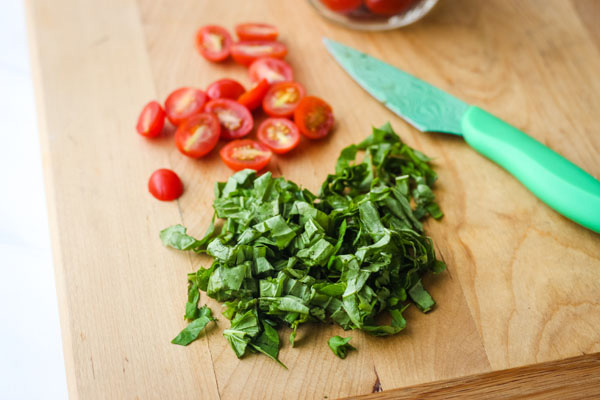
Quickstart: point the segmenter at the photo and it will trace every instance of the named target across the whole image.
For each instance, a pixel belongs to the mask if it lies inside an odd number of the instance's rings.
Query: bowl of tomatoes
[[[308,0],[320,14],[329,19],[350,28],[365,30],[387,30],[397,28],[411,24],[422,18],[437,4],[438,0]]]

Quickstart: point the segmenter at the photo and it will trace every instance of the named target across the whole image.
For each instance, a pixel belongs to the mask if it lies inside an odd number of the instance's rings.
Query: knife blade
[[[461,135],[470,146],[511,173],[535,195],[559,213],[593,231],[600,233],[600,182],[581,168],[516,128],[478,107],[470,105],[438,88],[393,66],[352,48],[324,37],[325,47],[346,72],[363,88],[392,111],[419,130],[425,132],[439,132]]]

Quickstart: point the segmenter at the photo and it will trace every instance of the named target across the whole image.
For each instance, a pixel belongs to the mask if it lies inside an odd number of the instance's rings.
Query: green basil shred
[[[184,346],[195,340],[210,321],[215,321],[207,305],[198,308],[200,291],[225,304],[223,315],[232,322],[224,334],[238,358],[250,351],[263,353],[278,362],[279,338],[276,329],[285,325],[292,329],[289,341],[293,345],[299,325],[308,322],[335,322],[345,330],[359,329],[378,336],[395,334],[407,327],[402,312],[413,302],[422,313],[431,310],[435,303],[420,281],[426,272],[440,273],[446,265],[436,258],[432,240],[424,235],[421,221],[427,214],[438,220],[442,215],[431,188],[437,177],[427,156],[403,143],[387,123],[360,143],[343,149],[332,174],[323,182],[318,196],[283,178],[275,178],[268,172],[260,176],[250,169],[237,172],[226,182],[218,182],[215,187],[214,212],[224,223],[217,235],[214,217],[204,238],[198,240],[188,235],[184,226],[175,225],[159,233],[164,245],[177,249],[208,253],[214,260],[210,268],[188,274],[189,286],[185,314],[189,324],[172,342]],[[384,311],[391,316],[390,324],[380,324],[377,317]],[[340,357],[345,351],[335,350],[330,341],[333,351]],[[365,155],[357,161],[359,153]]]

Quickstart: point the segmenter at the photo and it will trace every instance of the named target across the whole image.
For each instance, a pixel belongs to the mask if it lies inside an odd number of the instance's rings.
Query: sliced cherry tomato
[[[264,97],[269,89],[270,85],[266,79],[262,79],[261,81],[249,90],[247,91],[238,98],[238,102],[246,107],[252,111],[259,107],[262,103]]]
[[[175,135],[175,139],[176,145],[180,152],[187,156],[194,158],[199,158],[209,153],[216,145],[219,139],[221,129],[218,118],[213,114],[204,112],[193,116],[183,122],[177,129]]]
[[[208,86],[207,90],[207,94],[211,99],[226,98],[236,100],[245,92],[245,88],[238,82],[234,80],[230,79],[222,79],[214,82]]]
[[[324,5],[331,10],[336,12],[343,13],[349,12],[361,6],[362,0],[320,0]]]
[[[168,169],[157,169],[151,176],[148,183],[148,191],[157,199],[163,201],[170,201],[179,198],[183,192],[183,185],[176,173]]]
[[[148,137],[155,137],[159,135],[164,125],[165,113],[163,109],[159,103],[155,101],[151,101],[144,107],[138,119],[136,130],[140,135]]]
[[[293,80],[293,72],[291,66],[286,62],[279,59],[266,57],[258,59],[251,64],[249,68],[249,74],[251,82],[258,82],[263,79],[266,79],[270,84]]]
[[[389,16],[401,13],[407,11],[413,4],[415,0],[366,0],[365,3],[370,11],[376,14]]]
[[[275,41],[239,41],[241,42],[234,43],[231,48],[231,54],[236,62],[243,65],[249,65],[258,58],[269,57],[281,59],[284,58],[288,51],[287,47],[283,43]]]
[[[307,96],[302,99],[296,108],[294,114],[294,120],[302,134],[311,139],[317,139],[325,137],[333,127],[334,122],[334,118],[331,106],[323,100],[317,97]]]
[[[230,34],[222,27],[215,25],[209,25],[201,28],[197,31],[196,38],[196,45],[197,49],[203,57],[211,61],[224,61],[230,54],[231,47],[233,42]]]
[[[297,146],[300,141],[300,136],[299,131],[294,122],[286,118],[268,118],[262,122],[258,129],[257,136],[259,141],[268,147],[274,152],[278,154],[283,154],[288,152]]]
[[[213,113],[217,116],[221,126],[221,133],[220,137],[227,140],[236,139],[245,136],[252,130],[254,123],[252,115],[248,109],[243,105],[235,101],[227,99],[216,99],[208,102],[205,107],[205,111]]]
[[[225,164],[234,171],[238,171],[247,168],[257,170],[257,171],[263,169],[270,161],[272,154],[270,150],[262,144],[250,139],[233,140],[220,150],[220,155]]]
[[[243,23],[245,24],[240,24],[235,27],[236,33],[239,39],[244,41],[255,40],[261,40],[272,41],[276,39],[279,33],[277,28],[272,25],[261,23]]]
[[[303,86],[296,82],[283,82],[272,85],[271,87],[265,96],[262,103],[263,109],[269,116],[276,117],[286,117],[291,116],[301,100],[305,95],[305,90]]]
[[[186,119],[195,114],[200,113],[207,98],[206,93],[198,89],[188,87],[184,87],[176,90],[168,96],[165,102],[165,110],[167,117],[172,124],[177,126]]]

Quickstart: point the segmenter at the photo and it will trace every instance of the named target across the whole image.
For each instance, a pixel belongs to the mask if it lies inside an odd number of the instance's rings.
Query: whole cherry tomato
[[[407,11],[413,4],[415,0],[365,0],[365,4],[370,11],[376,14],[389,16],[401,13]]]

